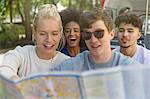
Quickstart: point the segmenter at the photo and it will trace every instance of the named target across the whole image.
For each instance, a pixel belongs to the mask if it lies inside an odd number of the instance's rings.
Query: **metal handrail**
[[[144,36],[146,36],[147,32],[148,20],[148,16],[149,8],[148,4],[149,6],[149,0],[147,0],[146,3],[146,20],[145,25]]]

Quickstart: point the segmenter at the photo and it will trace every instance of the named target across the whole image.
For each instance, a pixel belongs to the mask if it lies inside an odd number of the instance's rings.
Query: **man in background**
[[[134,59],[143,64],[150,64],[150,51],[142,46],[138,45],[137,42],[138,40],[141,36],[141,32],[143,24],[142,20],[137,15],[130,13],[122,13],[124,14],[120,14],[117,18],[116,16],[115,24],[117,28],[117,34],[120,46],[120,47],[117,48],[113,51],[117,51],[120,52],[125,55],[128,56],[132,57]]]

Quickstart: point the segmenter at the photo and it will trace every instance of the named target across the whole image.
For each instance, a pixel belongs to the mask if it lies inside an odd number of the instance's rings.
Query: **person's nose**
[[[92,32],[91,38],[91,42],[93,42],[97,41],[98,38],[95,37],[93,33]]]
[[[74,30],[70,30],[70,35],[74,35]]]
[[[52,35],[51,34],[47,34],[46,37],[46,41],[48,41],[48,42],[52,40]]]
[[[129,35],[128,31],[124,31],[123,36],[128,36]]]

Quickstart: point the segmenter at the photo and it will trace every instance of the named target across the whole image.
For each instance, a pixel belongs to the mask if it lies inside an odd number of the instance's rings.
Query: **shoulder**
[[[67,59],[66,63],[70,61],[75,62],[80,61],[80,63],[82,59],[83,60],[88,56],[89,52],[90,51],[84,51],[80,53],[76,56],[75,57],[71,57],[68,61]],[[62,53],[61,52],[61,54],[62,54]]]
[[[150,59],[149,56],[150,58],[150,50],[142,46],[139,46],[138,44],[137,49],[138,49],[136,54],[141,56],[145,59]]]
[[[78,54],[77,56],[73,57],[72,57],[64,62],[64,64],[73,64],[82,63],[85,59],[88,53],[89,52],[85,51],[83,52]]]
[[[51,59],[53,62],[52,62],[54,66],[52,67],[55,67],[59,65],[61,63],[70,58],[70,57],[64,54],[59,51],[58,50],[56,55],[54,55],[56,56]]]
[[[23,47],[19,46],[18,45],[15,49],[11,50],[10,50],[4,54],[4,58],[7,59],[19,59],[20,60],[27,59],[27,58],[32,56],[33,57],[35,53],[35,46],[31,46],[27,45]]]
[[[145,52],[146,54],[150,55],[150,50],[142,46],[139,45],[137,46],[138,48],[141,52]]]
[[[74,57],[72,57],[68,59],[63,62],[58,66],[54,69],[56,70],[60,70],[58,71],[67,70],[81,70],[84,65],[85,58],[87,58],[88,52],[89,51],[85,51],[81,53]]]
[[[21,46],[17,46],[16,48],[7,52],[6,54],[12,53],[21,54],[27,54],[29,52],[34,50],[35,48],[36,47],[31,45],[27,45],[22,47]]]
[[[119,46],[114,49],[113,50],[113,51],[120,52],[120,46]]]
[[[80,53],[87,50],[86,48],[82,48],[81,46],[80,51]]]
[[[136,64],[140,64],[140,63],[128,56],[126,56],[119,52],[114,52],[114,61],[117,61],[118,63],[118,65],[125,65]]]
[[[89,51],[85,50],[87,51],[84,51],[78,54],[75,58],[75,59],[81,61],[79,60],[84,60],[88,57],[89,53]]]
[[[65,47],[59,51],[69,56],[69,53],[66,47]]]
[[[58,58],[63,59],[67,59],[71,57],[67,55],[66,55],[63,53],[59,51],[57,51],[57,54]]]
[[[23,52],[27,51],[31,51],[31,50],[35,49],[35,46],[30,45],[26,45],[22,47],[21,46],[17,46],[14,50],[15,51],[20,52],[24,51]]]
[[[143,64],[150,64],[150,50],[144,47],[138,45],[138,51],[139,52],[136,54],[140,56],[137,56],[141,58]]]

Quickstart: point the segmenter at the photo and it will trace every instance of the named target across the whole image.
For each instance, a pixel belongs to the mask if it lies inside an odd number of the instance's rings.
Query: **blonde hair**
[[[52,19],[50,18],[57,20],[59,23],[61,34],[62,35],[59,46],[58,45],[58,49],[62,49],[60,48],[64,47],[65,43],[63,32],[63,30],[61,18],[58,11],[57,10],[56,6],[52,4],[44,4],[46,5],[42,5],[39,10],[34,19],[33,26],[34,24],[33,28],[35,32],[36,31],[37,25],[39,20],[48,19]]]

